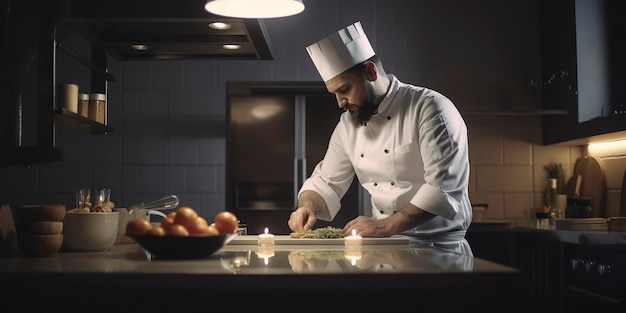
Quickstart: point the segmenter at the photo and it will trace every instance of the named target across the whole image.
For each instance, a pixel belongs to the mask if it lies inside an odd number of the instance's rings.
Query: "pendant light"
[[[302,0],[209,0],[205,5],[205,9],[209,12],[217,15],[240,18],[273,18],[290,16],[300,13],[305,9]]]

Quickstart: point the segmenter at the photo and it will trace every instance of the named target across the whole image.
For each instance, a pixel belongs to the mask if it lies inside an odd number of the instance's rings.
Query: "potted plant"
[[[561,163],[557,163],[553,162],[545,166],[550,182],[548,186],[548,203],[556,209],[558,219],[564,217],[565,208],[567,203],[567,196],[565,193],[565,182],[566,170]]]

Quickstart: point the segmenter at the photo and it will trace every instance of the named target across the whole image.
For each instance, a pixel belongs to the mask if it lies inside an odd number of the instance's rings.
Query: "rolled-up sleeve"
[[[420,125],[420,141],[421,153],[424,164],[424,183],[410,201],[414,205],[426,211],[450,220],[454,218],[459,210],[461,198],[466,194],[469,174],[469,165],[467,157],[467,130],[465,124],[457,111],[452,109],[453,105],[446,97],[433,97],[422,116],[426,119]]]

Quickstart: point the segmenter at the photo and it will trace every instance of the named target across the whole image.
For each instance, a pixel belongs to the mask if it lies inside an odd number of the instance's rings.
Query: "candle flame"
[[[356,231],[354,228],[352,231],[352,236],[356,236]]]
[[[269,232],[269,231],[268,227],[265,227],[264,232],[266,234],[270,233]]]

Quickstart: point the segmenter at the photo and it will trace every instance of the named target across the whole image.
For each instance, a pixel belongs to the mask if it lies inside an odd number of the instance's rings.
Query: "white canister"
[[[99,93],[91,93],[89,96],[89,118],[99,123],[105,124],[106,99],[106,95]]]
[[[60,85],[58,98],[60,106],[61,107],[73,113],[78,113],[78,84],[64,84]]]

